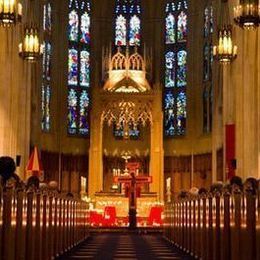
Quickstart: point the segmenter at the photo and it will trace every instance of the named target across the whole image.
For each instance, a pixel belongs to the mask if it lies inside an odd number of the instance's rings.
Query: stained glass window
[[[69,30],[68,34],[69,34],[68,36],[70,41],[77,41],[78,39],[78,35],[79,23],[78,12],[77,14],[76,10],[71,10],[69,14],[69,23],[68,32]]]
[[[80,40],[81,42],[86,44],[90,44],[90,17],[88,13],[86,11],[83,15],[82,13],[81,20],[81,40]]]
[[[187,79],[187,61],[188,55],[187,50],[188,22],[187,11],[188,9],[187,0],[176,0],[174,1],[170,1],[166,4],[165,27],[165,77],[164,110],[164,130],[165,136],[173,137],[172,136],[184,135],[186,130],[186,119],[187,111],[186,113],[187,101],[186,95]]]
[[[170,88],[175,87],[175,69],[176,71],[175,64],[175,56],[174,52],[170,51],[165,54],[165,64],[166,68],[165,73],[165,86],[166,88]]]
[[[141,21],[140,17],[141,11],[141,7],[140,0],[116,0],[115,17],[115,46],[126,46],[127,44],[130,46],[139,46],[141,42]]]
[[[126,44],[127,33],[126,24],[126,18],[124,16],[120,15],[116,18],[116,24],[115,41],[115,45],[120,46],[125,46]]]
[[[202,100],[203,104],[203,131],[206,132],[210,132],[212,127],[212,77],[213,55],[213,32],[214,28],[213,21],[213,8],[211,4],[205,7],[204,12],[204,30],[203,34],[204,38],[203,57],[203,96]]]
[[[43,6],[43,42],[43,50],[42,69],[42,73],[41,96],[41,129],[46,132],[50,131],[51,125],[50,105],[51,99],[51,67],[52,45],[51,33],[52,25],[52,10],[51,5],[49,2],[45,2]]]
[[[176,39],[175,41],[175,18],[173,14],[172,13],[168,13],[170,14],[166,17],[166,44],[171,44],[175,43]]]
[[[69,4],[68,31],[68,39],[69,43],[68,56],[68,133],[72,135],[82,135],[84,136],[89,135],[89,121],[90,99],[89,91],[90,85],[90,41],[91,43],[90,30],[91,19],[90,12],[90,0],[70,0]]]
[[[80,85],[85,87],[89,87],[90,83],[90,55],[88,51],[84,50],[82,50],[80,56],[80,63],[81,61],[80,68],[81,68],[80,75]]]
[[[69,50],[69,56],[68,65],[69,63],[68,70],[69,68],[68,75],[68,84],[71,85],[75,85],[75,87],[78,83],[78,51],[76,49],[72,48],[70,49]]]
[[[133,124],[129,124],[128,129],[128,133],[129,137],[131,140],[135,140],[139,138],[140,134],[140,130],[138,126],[134,126]],[[124,127],[122,123],[119,127],[115,125],[114,126],[113,132],[116,139],[123,139],[124,137]]]
[[[165,129],[165,134],[168,136],[172,136],[176,134],[175,131],[175,126],[176,128],[175,121],[175,98],[173,93],[169,91],[165,93],[164,106],[164,113],[165,121],[164,119]]]
[[[43,7],[43,30],[45,31],[49,31],[50,33],[52,25],[52,20],[51,15],[52,17],[51,9],[51,5],[48,1],[48,3],[45,3]]]
[[[179,42],[186,41],[187,37],[187,16],[185,12],[183,11],[182,10],[178,16],[178,20],[177,33],[177,37]]]
[[[179,135],[184,134],[184,132],[186,128],[186,94],[184,92],[180,92],[178,95],[177,100],[177,131]]]
[[[79,125],[79,129],[80,133],[84,135],[88,134],[89,130],[89,124],[88,120],[89,116],[89,95],[87,91],[85,90],[83,90],[80,96],[80,112]]]
[[[203,51],[204,58],[204,62],[203,66],[204,72],[204,80],[208,80],[209,78],[209,65],[210,67],[209,58],[209,54],[210,50],[208,44],[209,43],[205,43],[204,48],[204,53]]]
[[[206,6],[204,10],[204,37],[208,37],[209,35],[213,33],[213,8],[211,4],[210,6]]]
[[[78,113],[77,111],[78,99],[76,90],[72,89],[70,89],[68,95],[68,115],[69,133],[72,134],[76,134],[77,132],[77,121]]]
[[[180,50],[177,55],[178,59],[177,79],[177,85],[178,87],[182,87],[187,85],[187,52],[184,50]]]
[[[133,16],[132,16],[130,20],[129,37],[129,45],[132,46],[138,46],[140,45],[141,35],[141,23],[140,18],[135,15]]]

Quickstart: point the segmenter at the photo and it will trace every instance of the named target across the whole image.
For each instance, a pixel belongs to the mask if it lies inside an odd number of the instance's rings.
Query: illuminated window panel
[[[204,37],[208,37],[209,35],[213,33],[213,18],[214,20],[213,13],[213,7],[211,6],[206,6],[204,10]]]
[[[77,132],[77,123],[78,113],[77,109],[78,103],[77,93],[76,90],[72,89],[70,89],[68,95],[68,130],[70,134],[76,134]]]
[[[132,46],[139,46],[141,41],[141,22],[139,18],[135,15],[130,19],[129,37],[129,45]]]
[[[169,14],[166,18],[166,44],[174,44],[176,42],[175,27],[175,18],[173,14],[169,13]]]
[[[177,117],[177,134],[179,135],[183,135],[185,133],[186,127],[186,94],[184,92],[180,92],[177,97],[177,113],[176,111]]]
[[[78,39],[79,29],[79,23],[78,12],[77,14],[76,10],[72,10],[69,14],[69,29],[68,27],[69,35],[69,40],[71,41],[75,41],[75,43]]]
[[[133,124],[130,124],[128,127],[128,135],[131,141],[132,140],[137,140],[140,136],[140,128],[138,126],[136,127],[135,128]],[[124,130],[123,124],[119,127],[118,128],[115,124],[114,126],[113,133],[115,138],[121,140],[123,140],[125,135]]]
[[[175,77],[176,70],[175,57],[175,53],[171,51],[170,51],[165,54],[165,64],[166,68],[165,73],[165,87],[167,88],[171,88],[175,87],[175,81],[176,75]]]
[[[50,2],[45,2],[43,6],[43,22],[42,20],[43,28],[43,48],[42,69],[42,73],[41,96],[41,129],[45,132],[49,132],[51,128],[51,73],[51,69],[52,47],[52,38],[51,34],[52,24],[52,10]]]
[[[212,77],[213,55],[213,36],[214,26],[213,21],[214,23],[213,9],[212,4],[209,3],[204,10],[204,29],[203,27],[204,34],[203,41],[204,39],[203,54],[203,95],[202,100],[203,106],[203,132],[207,133],[211,131],[212,127],[212,108],[213,110],[212,103],[213,98],[212,83]]]
[[[178,15],[177,30],[177,36],[178,42],[182,42],[187,40],[187,16],[185,12],[183,11]]]
[[[51,74],[50,73],[51,67],[50,69],[51,63],[51,43],[48,41],[44,41],[43,46],[43,54],[42,65],[42,69],[43,75],[42,73],[43,79],[50,81]]]
[[[50,3],[46,3],[45,5],[44,3],[43,10],[43,30],[46,31],[51,32],[52,22],[52,14],[51,5]]]
[[[141,11],[141,5],[140,0],[116,0],[115,11],[115,46],[141,46],[141,21],[140,17]]]
[[[81,51],[80,58],[80,85],[84,87],[89,87],[90,85],[90,55],[88,51],[84,50],[85,51]]]
[[[175,98],[173,93],[169,91],[168,90],[165,94],[164,103],[164,118],[165,116],[164,123],[165,135],[168,136],[174,136],[175,134],[175,126],[176,128],[175,119]]]
[[[167,1],[165,12],[165,83],[164,90],[165,88],[164,97],[164,133],[166,137],[180,136],[185,135],[186,131],[187,100],[186,95],[186,89],[188,84],[187,79],[187,69],[188,55],[187,48],[188,26],[188,17],[187,15],[188,5],[186,0]]]
[[[78,83],[78,50],[73,48],[71,49],[69,49],[68,66],[68,84],[74,86],[76,86]]]
[[[182,87],[187,85],[187,51],[183,50],[182,50],[177,53],[178,64],[177,75],[177,85],[178,87]]]
[[[209,63],[210,61],[209,60],[210,56],[209,58],[210,50],[208,45],[207,42],[204,46],[204,62],[203,66],[204,74],[204,80],[208,80],[209,78],[209,69],[210,63]]]
[[[79,132],[84,135],[87,135],[89,132],[89,96],[88,92],[85,90],[83,90],[80,96],[80,102],[79,100],[80,110],[79,127]]]
[[[70,0],[69,6],[68,37],[69,46],[68,53],[68,128],[68,134],[73,135],[88,136],[90,131],[89,126],[90,97],[89,93],[90,83],[90,45],[91,41],[90,28],[91,24],[90,3],[92,1],[86,0]]]
[[[86,11],[81,17],[81,37],[80,42],[84,43],[85,44],[90,44],[90,17],[88,13]]]
[[[120,15],[119,15],[116,20],[116,24],[115,41],[115,45],[118,46],[125,46],[126,44],[127,35],[126,20],[124,16]]]

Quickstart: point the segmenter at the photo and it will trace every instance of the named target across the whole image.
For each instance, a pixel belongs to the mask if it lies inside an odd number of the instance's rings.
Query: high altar
[[[134,130],[140,128],[148,128],[149,137],[147,150],[149,160],[148,175],[152,177],[152,182],[142,190],[140,197],[137,201],[137,209],[139,217],[147,217],[152,206],[157,204],[163,201],[163,155],[163,116],[161,108],[161,95],[158,85],[151,88],[150,83],[147,79],[147,67],[151,66],[148,51],[144,50],[144,57],[138,53],[137,48],[131,50],[127,47],[122,50],[119,47],[113,57],[111,48],[103,48],[104,76],[103,89],[97,88],[93,89],[93,103],[91,117],[91,133],[89,159],[89,174],[88,187],[89,195],[95,202],[95,208],[102,210],[107,206],[116,206],[117,216],[124,217],[128,215],[128,199],[122,191],[105,191],[106,181],[104,177],[104,172],[105,164],[104,159],[105,155],[104,142],[113,142],[113,139],[107,138],[107,128],[112,127],[122,131],[123,139],[120,144],[127,152],[130,135],[130,130]],[[109,172],[114,175],[118,169],[113,169]]]

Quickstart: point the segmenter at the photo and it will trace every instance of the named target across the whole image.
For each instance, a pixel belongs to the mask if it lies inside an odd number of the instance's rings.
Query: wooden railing
[[[209,193],[195,196],[191,196],[177,200],[165,206],[164,233],[167,239],[182,249],[188,252],[195,257],[200,259],[217,260],[260,260],[260,207],[259,194],[255,194],[251,192],[242,193],[237,191],[232,194],[228,192],[213,194]]]
[[[21,189],[6,188],[4,191],[0,186],[0,259],[7,260],[17,259],[34,260],[46,260],[51,259],[63,253],[83,240],[88,237],[88,204],[82,201],[61,195],[56,192],[45,190],[30,190],[26,191]]]

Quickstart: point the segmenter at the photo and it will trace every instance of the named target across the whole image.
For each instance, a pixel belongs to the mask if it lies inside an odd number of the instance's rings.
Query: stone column
[[[100,112],[92,111],[91,118],[91,129],[90,140],[89,161],[89,171],[88,188],[88,192],[90,197],[94,197],[95,193],[103,190],[103,161],[102,142],[103,136],[102,134],[103,130],[103,126],[101,120],[101,114]]]
[[[15,159],[17,155],[21,155],[21,164],[17,171],[21,178],[24,179],[25,166],[28,160],[29,155],[30,133],[31,96],[31,92],[32,74],[31,65],[21,60],[18,55],[18,45],[20,40],[19,25],[12,28],[6,28],[0,27],[0,68],[1,66],[0,75],[0,156],[10,156]]]
[[[150,184],[150,192],[156,192],[160,201],[164,201],[164,161],[163,138],[163,114],[161,110],[161,102],[159,101],[160,97],[159,92],[154,99],[153,110],[153,121],[151,127],[151,141],[150,150],[151,148],[150,155],[150,174],[154,181]]]
[[[259,81],[259,72],[260,60],[259,47],[260,43],[259,38],[259,30],[247,30],[241,31],[241,29],[236,29],[240,31],[237,32],[238,48],[239,52],[237,61],[232,72],[233,79],[236,90],[236,105],[235,109],[236,113],[237,133],[236,141],[237,145],[237,175],[238,175],[244,178],[251,177],[260,178],[260,161],[259,132],[260,128],[259,124],[260,120],[259,97],[260,88]]]

